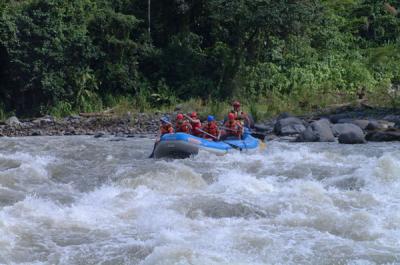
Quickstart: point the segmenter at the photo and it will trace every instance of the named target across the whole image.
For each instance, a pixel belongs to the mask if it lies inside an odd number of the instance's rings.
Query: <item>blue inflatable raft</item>
[[[234,139],[229,139],[221,141],[212,141],[208,140],[184,133],[176,133],[172,134],[164,134],[154,150],[154,157],[157,158],[167,157],[176,158],[183,158],[195,155],[201,150],[207,151],[219,155],[223,155],[236,150],[246,152],[256,151],[266,145],[258,139],[254,138],[249,133],[245,133],[242,140]]]

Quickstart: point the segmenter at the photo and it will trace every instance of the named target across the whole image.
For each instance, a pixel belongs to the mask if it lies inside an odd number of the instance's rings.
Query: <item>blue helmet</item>
[[[169,123],[169,118],[166,116],[165,116],[160,119],[162,123]]]
[[[209,115],[208,114],[207,121],[210,122],[215,120],[214,117],[215,116]]]

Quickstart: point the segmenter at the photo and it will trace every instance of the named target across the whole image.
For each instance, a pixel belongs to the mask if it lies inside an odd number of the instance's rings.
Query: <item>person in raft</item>
[[[161,123],[160,125],[160,129],[159,131],[160,137],[164,135],[165,134],[174,133],[174,130],[171,123],[168,118],[169,117],[164,117],[160,119]]]
[[[186,115],[185,116],[189,119],[191,127],[192,127],[192,132],[191,130],[192,135],[199,137],[203,136],[202,135],[202,132],[197,129],[201,129],[202,125],[200,120],[197,116],[197,114],[196,112],[192,112],[190,115],[190,117]]]
[[[250,127],[251,122],[248,115],[240,109],[241,105],[239,101],[234,101],[232,104],[233,110],[230,111],[231,114],[232,112],[235,116],[235,119],[240,121],[242,125],[247,126],[245,127]]]
[[[172,126],[172,123],[170,122],[168,117],[162,117],[164,118],[160,118],[160,126],[158,135],[154,144],[153,150],[149,157],[149,158],[153,158],[156,147],[161,140],[161,137],[166,134],[174,133],[174,130]]]
[[[205,132],[203,135],[204,138],[210,140],[219,140],[219,130],[215,120],[214,116],[210,115],[207,118],[207,122],[204,126],[202,130]]]
[[[183,114],[178,114],[176,117],[176,123],[175,130],[176,132],[180,132],[190,134],[192,129],[192,127],[190,123],[188,121],[184,120],[184,118]]]
[[[243,131],[243,127],[240,121],[236,119],[236,118],[235,114],[231,113],[229,113],[228,116],[228,121],[225,122],[224,127],[224,139],[229,138],[229,137],[241,139],[242,137]]]

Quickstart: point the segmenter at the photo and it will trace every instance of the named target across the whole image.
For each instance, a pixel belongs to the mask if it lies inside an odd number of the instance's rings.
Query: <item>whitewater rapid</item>
[[[203,153],[193,158],[181,160],[157,160],[147,159],[153,144],[151,139],[129,138],[118,141],[114,138],[70,137],[31,137],[27,138],[0,138],[0,264],[178,264],[183,265],[252,264],[347,264],[351,265],[400,264],[400,143],[371,143],[364,145],[341,145],[334,143],[297,143],[269,142],[264,153],[250,154],[236,153],[221,157]]]

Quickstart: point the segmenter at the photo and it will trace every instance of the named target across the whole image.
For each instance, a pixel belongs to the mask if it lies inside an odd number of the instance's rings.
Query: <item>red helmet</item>
[[[197,118],[197,113],[196,112],[192,112],[190,116],[192,118]]]
[[[183,114],[178,114],[176,117],[177,120],[183,120],[184,117]]]
[[[233,113],[229,113],[228,116],[228,120],[234,120],[235,119],[235,115]]]
[[[232,105],[235,107],[240,107],[240,102],[238,101],[234,101]]]

